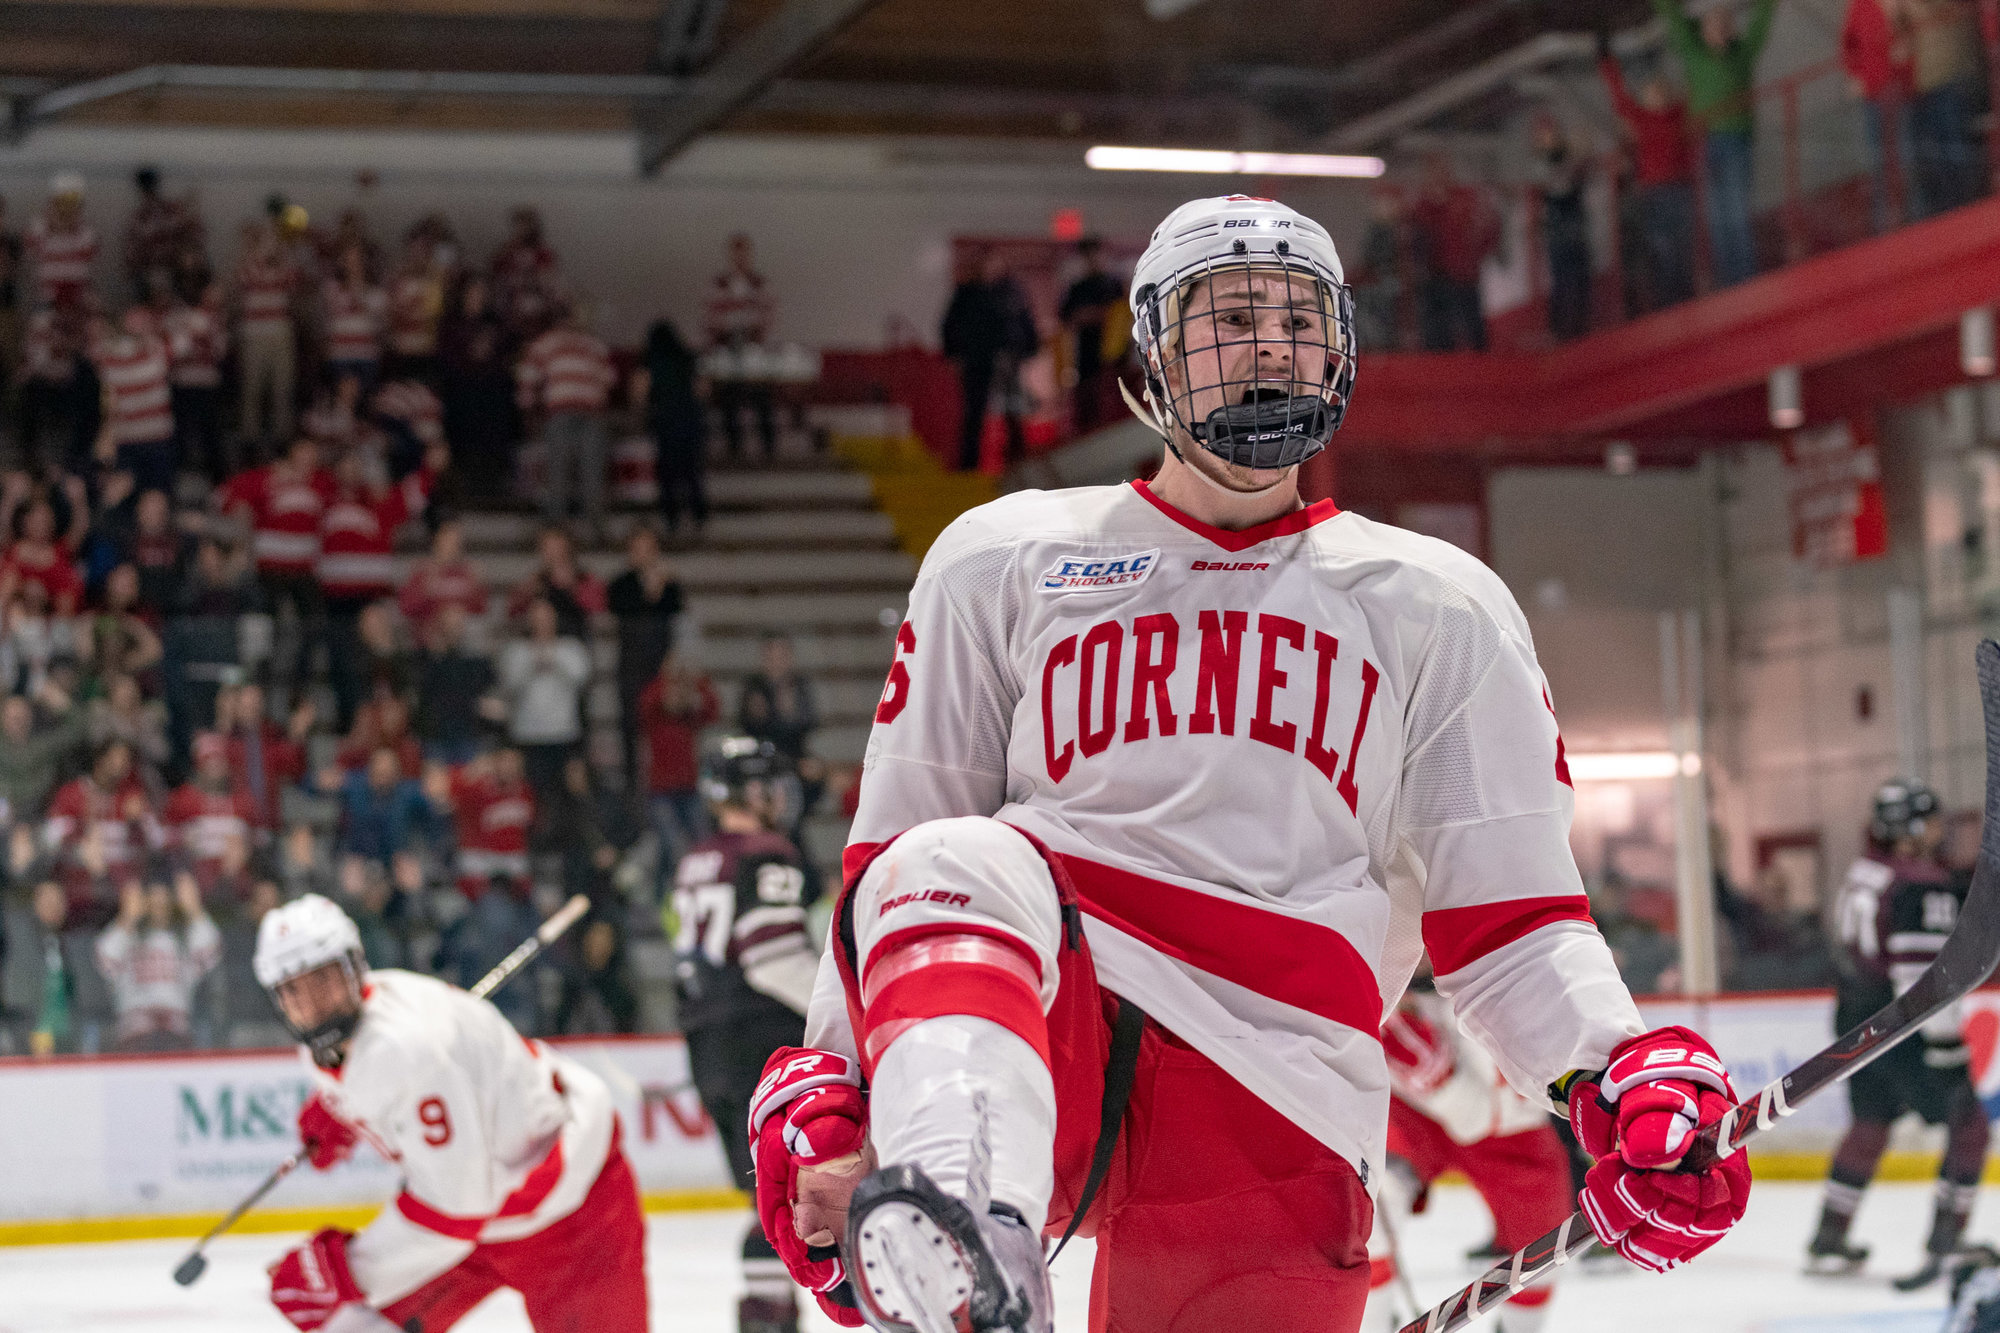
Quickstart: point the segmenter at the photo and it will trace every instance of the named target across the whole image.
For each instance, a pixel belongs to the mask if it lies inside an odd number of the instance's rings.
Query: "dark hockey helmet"
[[[1896,778],[1882,784],[1874,794],[1869,834],[1872,840],[1883,847],[1890,847],[1905,837],[1921,837],[1934,829],[1942,811],[1941,803],[1935,793],[1925,785],[1910,779]]]
[[[714,804],[757,808],[768,799],[770,784],[790,771],[790,767],[770,742],[743,735],[729,735],[719,739],[703,757],[701,787],[704,798]]]

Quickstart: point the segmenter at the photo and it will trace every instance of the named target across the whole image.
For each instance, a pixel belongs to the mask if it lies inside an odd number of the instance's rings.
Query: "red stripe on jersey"
[[[409,1221],[436,1233],[466,1241],[477,1241],[486,1223],[496,1219],[529,1214],[544,1201],[561,1178],[564,1164],[561,1143],[559,1139],[541,1162],[531,1170],[521,1186],[507,1197],[493,1217],[461,1217],[444,1213],[403,1190],[395,1200],[396,1207]]]
[[[1449,974],[1545,925],[1568,920],[1593,921],[1586,895],[1526,898],[1427,911],[1422,916],[1422,936],[1437,975]]]
[[[1131,483],[1135,491],[1168,518],[1227,551],[1240,552],[1265,541],[1299,533],[1342,512],[1330,499],[1322,500],[1273,520],[1238,531],[1221,529],[1189,516],[1155,495],[1142,478]]]
[[[1048,1031],[1037,982],[1039,967],[1017,942],[985,932],[946,931],[900,944],[890,951],[879,949],[863,984],[865,1006],[862,1025],[857,1034],[870,1070],[896,1038],[914,1024],[939,1016],[962,1015],[986,1019],[1014,1033],[1033,1046],[1045,1064],[1049,1062]]]
[[[1056,858],[1073,882],[1083,911],[1167,956],[1266,997],[1377,1037],[1381,1019],[1379,984],[1371,968],[1344,935],[1322,925],[1057,852]]]

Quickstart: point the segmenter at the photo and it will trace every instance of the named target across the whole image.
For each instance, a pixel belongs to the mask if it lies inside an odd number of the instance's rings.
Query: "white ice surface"
[[[1856,1225],[1856,1237],[1877,1250],[1866,1277],[1841,1280],[1804,1278],[1799,1266],[1820,1195],[1816,1185],[1759,1183],[1745,1222],[1691,1268],[1666,1276],[1596,1271],[1566,1273],[1545,1333],[1935,1333],[1943,1323],[1942,1286],[1906,1296],[1889,1289],[1885,1277],[1912,1268],[1928,1222],[1930,1189],[1916,1185],[1884,1185],[1871,1190]],[[293,1242],[289,1236],[226,1237],[212,1248],[210,1269],[193,1289],[174,1286],[169,1274],[189,1244],[184,1240],[0,1248],[0,1333],[286,1333],[289,1328],[267,1303],[264,1268]],[[648,1248],[654,1328],[662,1333],[733,1333],[739,1241],[747,1213],[688,1213],[651,1216]],[[1487,1213],[1469,1188],[1438,1189],[1426,1215],[1408,1220],[1402,1237],[1419,1297],[1439,1301],[1475,1273],[1459,1256],[1490,1234]],[[1091,1246],[1077,1241],[1056,1265],[1058,1327],[1065,1333],[1082,1333],[1085,1327]],[[456,1327],[469,1333],[527,1330],[519,1298],[502,1291]],[[1988,1189],[1973,1223],[1974,1236],[2000,1231],[2000,1190]],[[815,1314],[804,1325],[814,1333],[835,1327]]]

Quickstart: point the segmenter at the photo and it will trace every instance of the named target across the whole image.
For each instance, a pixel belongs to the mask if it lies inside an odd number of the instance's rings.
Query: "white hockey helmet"
[[[359,1024],[361,984],[367,970],[358,927],[337,904],[318,894],[308,894],[269,911],[260,922],[252,969],[259,983],[270,993],[279,1015],[296,1038],[310,1048],[315,1061],[328,1068],[338,1064],[345,1043]],[[355,1002],[351,1011],[332,1014],[309,1028],[294,1023],[276,993],[282,983],[330,964],[339,964],[347,977]]]
[[[1147,407],[1133,409],[1164,436],[1178,457],[1177,430],[1228,462],[1259,469],[1289,468],[1324,449],[1344,417],[1354,378],[1352,299],[1334,243],[1322,225],[1276,201],[1244,194],[1194,200],[1175,209],[1156,229],[1135,270],[1130,293],[1135,340],[1144,357]],[[1301,285],[1312,293],[1317,317],[1279,333],[1260,325],[1259,311],[1272,309],[1273,294],[1252,281],[1191,315],[1197,284],[1236,274],[1280,277],[1275,304],[1297,311]],[[1194,345],[1203,349],[1250,342],[1252,375],[1228,379],[1218,356],[1210,358],[1220,383],[1194,383],[1202,376],[1186,371],[1190,325],[1205,319],[1212,325]],[[1266,350],[1288,357],[1290,388],[1258,371]],[[1195,394],[1219,390],[1219,404],[1201,412],[1194,407]],[[1183,358],[1183,374],[1170,378],[1167,369],[1176,357]],[[1219,321],[1235,317],[1226,337]]]

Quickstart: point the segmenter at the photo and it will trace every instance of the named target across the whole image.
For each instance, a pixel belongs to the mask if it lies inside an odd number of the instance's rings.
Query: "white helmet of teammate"
[[[1157,227],[1133,274],[1130,301],[1146,376],[1145,406],[1126,400],[1184,462],[1177,439],[1183,436],[1228,462],[1252,469],[1289,469],[1325,448],[1344,417],[1354,380],[1352,300],[1334,244],[1323,226],[1276,201],[1242,194],[1190,201],[1176,209]]]
[[[337,904],[317,894],[307,894],[268,912],[260,922],[253,962],[255,977],[271,996],[279,1015],[296,1038],[309,1047],[316,1062],[328,1067],[337,1065],[346,1042],[360,1022],[361,986],[368,971],[357,926]],[[342,1007],[329,1007],[315,1022],[303,1023],[295,1020],[279,990],[287,982],[329,966],[336,967],[351,1001]]]

